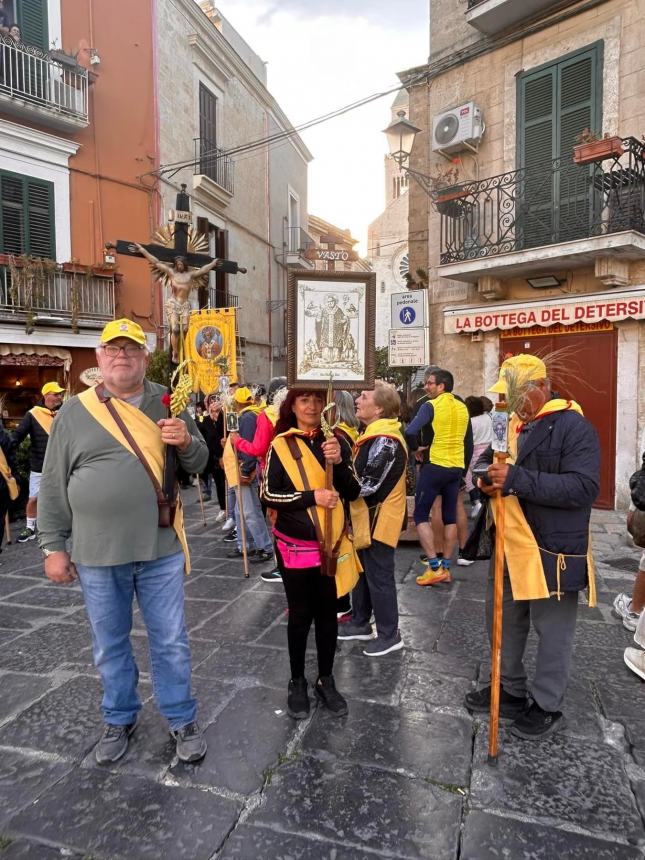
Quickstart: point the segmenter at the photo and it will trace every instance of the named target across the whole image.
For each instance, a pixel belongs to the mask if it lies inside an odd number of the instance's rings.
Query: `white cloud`
[[[246,0],[221,0],[217,7],[246,41],[268,64],[268,87],[292,121],[296,125],[369,95],[398,85],[396,72],[423,62],[427,54],[427,29],[425,17],[425,3],[402,0],[397,4],[360,0],[327,3],[316,7],[297,0],[281,0],[279,8],[272,2],[250,2]],[[309,169],[309,211],[343,228],[349,228],[361,242],[361,251],[365,250],[367,225],[383,208],[383,157],[387,145],[381,130],[389,123],[392,95],[303,133],[303,138],[315,157]]]

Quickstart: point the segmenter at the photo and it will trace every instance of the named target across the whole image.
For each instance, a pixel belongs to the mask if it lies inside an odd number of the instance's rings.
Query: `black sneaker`
[[[510,729],[511,733],[517,737],[530,740],[540,740],[565,727],[566,722],[562,712],[558,711],[551,712],[543,710],[534,700],[530,706],[515,721]]]
[[[515,719],[526,709],[527,703],[526,697],[519,697],[508,693],[502,688],[500,692],[500,716],[507,718]],[[487,713],[490,711],[491,689],[490,685],[479,690],[468,692],[465,696],[465,706],[469,711],[479,713]]]
[[[237,559],[242,559],[244,555],[243,551],[236,547],[234,549],[230,550],[226,553],[226,558]],[[246,554],[248,559],[251,560],[254,558],[256,551],[254,550],[248,550]]]
[[[363,650],[363,654],[370,657],[375,657],[384,656],[394,651],[402,649],[404,645],[402,638],[398,630],[396,635],[390,639],[386,639],[378,635],[367,644]]]
[[[128,748],[129,740],[137,725],[136,720],[132,724],[123,725],[105,724],[104,731],[102,736],[95,748],[95,758],[98,764],[102,765],[112,763],[117,761],[124,755]]]
[[[296,720],[305,718],[309,715],[310,709],[310,702],[307,689],[307,683],[306,678],[290,679],[288,687],[287,712],[289,716]]]
[[[321,703],[330,710],[334,716],[345,716],[348,712],[348,706],[346,701],[342,695],[336,689],[333,676],[329,676],[325,677],[321,676],[316,683],[315,688],[315,692],[316,696]]]
[[[223,542],[233,543],[237,542],[237,533],[236,529],[234,529],[231,531],[223,538]]]
[[[17,538],[17,543],[22,543],[36,539],[36,531],[30,528],[26,527],[22,529]]]
[[[276,569],[270,571],[262,572],[260,577],[263,581],[270,582],[282,582],[282,578],[280,570],[276,568]]]
[[[171,731],[171,735],[176,741],[176,750],[178,758],[183,762],[196,762],[204,758],[207,751],[207,745],[202,732],[197,723],[194,721],[177,730]]]
[[[257,550],[254,554],[252,560],[251,558],[251,563],[256,564],[260,564],[269,562],[275,563],[275,557],[273,552],[261,550]]]

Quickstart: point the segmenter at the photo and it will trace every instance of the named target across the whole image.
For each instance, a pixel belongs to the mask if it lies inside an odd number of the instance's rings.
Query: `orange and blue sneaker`
[[[430,586],[442,583],[450,583],[452,580],[450,572],[450,560],[434,558],[428,560],[426,571],[415,579],[419,586]]]

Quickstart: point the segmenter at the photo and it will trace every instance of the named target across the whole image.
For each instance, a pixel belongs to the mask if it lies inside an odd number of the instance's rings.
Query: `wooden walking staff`
[[[323,520],[323,553],[328,561],[328,565],[323,565],[323,571],[333,576],[335,575],[335,567],[332,562],[333,558],[332,511],[325,506]],[[331,374],[326,397],[326,404],[321,416],[321,427],[326,440],[334,437],[336,404],[332,401],[333,392]],[[333,463],[325,460],[325,489],[333,490]],[[327,420],[326,414],[330,414],[330,420]]]
[[[495,559],[493,605],[491,671],[491,696],[488,753],[488,765],[497,765],[501,674],[501,656],[503,613],[504,561],[505,501],[501,490],[497,490],[494,499],[495,524],[496,528],[495,541]],[[493,412],[493,448],[495,462],[504,464],[508,456],[508,417],[507,404],[502,395]]]

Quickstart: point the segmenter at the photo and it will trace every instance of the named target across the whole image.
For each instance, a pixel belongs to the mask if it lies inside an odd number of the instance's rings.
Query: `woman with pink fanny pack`
[[[332,675],[338,629],[336,611],[336,580],[322,573],[319,535],[323,517],[317,512],[336,508],[338,500],[351,501],[359,496],[360,486],[353,470],[350,445],[343,439],[333,438],[326,441],[319,425],[325,397],[318,391],[290,390],[281,406],[276,427],[276,438],[268,454],[261,494],[265,503],[277,512],[274,530],[277,558],[289,607],[287,631],[291,673],[288,691],[288,712],[295,720],[308,716],[310,707],[305,670],[305,657],[308,634],[314,622],[319,675],[314,688],[317,699],[335,715],[342,716],[348,712],[346,701],[336,689]],[[312,473],[323,471],[327,462],[333,464],[333,489],[323,489]]]

